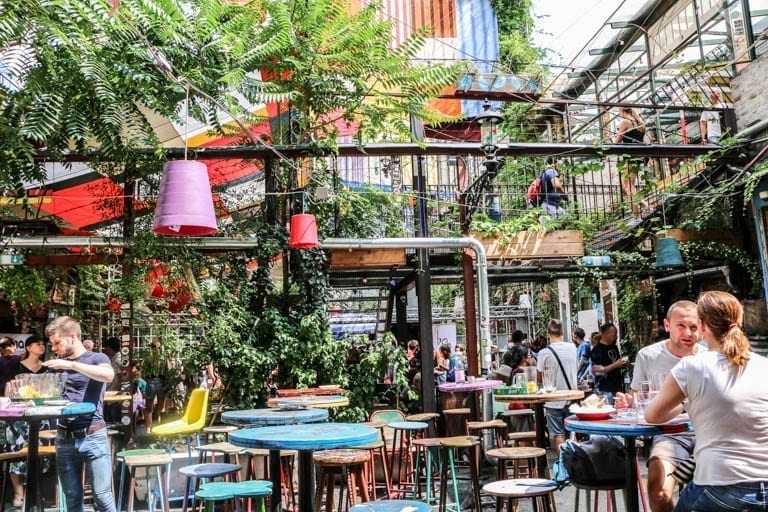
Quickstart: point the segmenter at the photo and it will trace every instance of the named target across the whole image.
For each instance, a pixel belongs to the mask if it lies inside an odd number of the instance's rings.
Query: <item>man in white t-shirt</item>
[[[695,303],[684,300],[673,303],[670,307],[664,320],[664,326],[669,334],[670,338],[645,347],[639,351],[635,361],[631,389],[634,394],[641,389],[641,382],[650,381],[651,375],[669,375],[672,369],[684,357],[707,351],[698,342],[698,318]],[[673,493],[677,482],[671,475],[677,466],[682,462],[690,459],[693,454],[695,438],[693,432],[680,434],[655,436],[648,464],[648,491],[652,512],[671,512],[674,507]],[[623,395],[617,393],[617,401],[625,399]]]
[[[721,111],[703,111],[700,120],[701,144],[717,144],[722,134],[721,123]],[[718,91],[712,90],[708,96],[714,108],[727,108],[726,104],[722,102]]]
[[[538,352],[537,367],[539,380],[541,380],[545,367],[554,368],[556,376],[555,380],[556,388],[560,390],[577,389],[577,370],[578,364],[576,347],[572,342],[563,340],[563,326],[561,320],[551,319],[547,326],[547,332],[549,339],[549,345]],[[565,441],[566,435],[564,420],[568,412],[568,402],[564,401],[548,402],[545,405],[548,433],[554,436],[556,451],[559,457],[559,445]]]

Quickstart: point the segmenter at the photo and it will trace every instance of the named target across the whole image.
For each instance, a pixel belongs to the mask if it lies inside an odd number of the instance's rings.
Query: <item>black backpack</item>
[[[626,480],[625,471],[625,455],[622,442],[611,436],[592,435],[589,440],[578,443],[570,440],[560,445],[561,453],[560,458],[570,481],[576,484],[593,486],[610,484],[625,485]]]

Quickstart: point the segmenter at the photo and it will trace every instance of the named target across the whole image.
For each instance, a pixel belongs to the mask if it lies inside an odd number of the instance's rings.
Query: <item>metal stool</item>
[[[512,479],[498,481],[486,484],[483,488],[484,493],[501,498],[506,498],[508,503],[508,511],[512,511],[515,507],[518,499],[530,498],[533,506],[533,510],[541,510],[548,511],[555,510],[554,505],[554,498],[553,494],[556,489],[556,483],[550,480],[540,479]],[[501,512],[501,508],[497,508],[497,512]]]
[[[574,504],[574,512],[578,512],[581,492],[586,490],[586,499],[587,511],[592,511],[592,493],[594,490],[595,498],[595,505],[594,510],[597,511],[598,507],[600,491],[606,491],[606,501],[609,510],[618,511],[615,494],[615,490],[624,490],[626,485],[626,481],[622,480],[614,483],[610,483],[592,486],[572,483],[576,490],[576,494]]]
[[[516,479],[523,477],[537,477],[536,464],[536,457],[546,456],[546,449],[535,447],[507,447],[503,448],[489,450],[485,453],[488,457],[497,459],[497,481],[505,480],[509,478],[507,465],[510,461],[513,465],[511,478]],[[497,497],[496,509],[501,509],[502,505],[502,497]],[[521,462],[525,462],[525,474],[523,474],[522,469]]]
[[[154,492],[150,492],[150,471],[155,468],[157,480],[157,485],[156,489],[159,494],[162,512],[168,512],[170,508],[168,498],[168,491],[167,474],[172,462],[171,456],[166,453],[161,454],[124,456],[123,462],[128,469],[130,474],[128,504],[128,512],[134,512],[134,504],[136,481],[136,470],[143,467],[146,471],[148,500],[154,500]]]
[[[438,498],[434,494],[434,485],[432,471],[436,454],[436,459],[438,463],[438,479],[442,468],[443,460],[440,453],[441,441],[446,438],[424,438],[412,440],[416,453],[413,477],[414,481],[414,499],[421,499],[421,468],[423,459],[425,488],[424,499],[425,503],[430,503]]]
[[[404,421],[388,423],[388,426],[393,429],[393,443],[389,471],[393,482],[392,491],[392,496],[406,496],[413,493],[415,486],[412,480],[413,466],[412,449],[411,445],[413,439],[421,438],[429,427],[428,423],[420,422],[410,422]],[[394,463],[397,457],[397,472]],[[397,480],[397,486],[393,485],[396,478]]]
[[[123,499],[123,493],[125,477],[128,468],[126,467],[124,459],[128,456],[135,456],[158,455],[166,454],[166,450],[162,449],[135,449],[131,450],[125,450],[121,451],[116,454],[116,461],[123,464],[120,469],[120,475],[118,491],[118,497],[117,504],[118,508],[122,507]]]
[[[478,451],[480,443],[476,438],[465,436],[456,437],[446,438],[441,441],[441,452],[443,460],[441,471],[440,502],[439,507],[439,512],[445,512],[447,508],[447,502],[448,472],[449,466],[451,473],[451,483],[453,487],[454,499],[454,505],[457,511],[461,511],[461,503],[459,499],[454,456],[454,451],[468,450],[469,467],[470,477],[473,495],[473,507],[476,512],[481,512],[479,477],[479,469],[476,463],[479,459]],[[448,464],[444,463],[447,459]]]
[[[314,512],[320,512],[323,494],[325,488],[326,512],[332,512],[334,507],[334,483],[336,475],[340,475],[341,485],[339,492],[339,511],[343,510],[345,488],[347,492],[347,501],[349,505],[346,510],[357,504],[357,490],[359,490],[363,502],[369,502],[368,487],[365,476],[364,467],[371,457],[367,450],[339,449],[332,449],[314,453],[313,460],[317,471],[317,485],[315,495]]]
[[[235,482],[237,482],[241,466],[236,464],[218,463],[205,463],[201,464],[190,465],[180,468],[179,472],[185,476],[185,481],[182,508],[182,512],[187,512],[189,491],[194,478],[193,497],[192,508],[194,509],[195,504],[195,494],[198,489],[201,479],[204,483],[208,483],[204,481],[223,477],[229,482],[233,476]]]

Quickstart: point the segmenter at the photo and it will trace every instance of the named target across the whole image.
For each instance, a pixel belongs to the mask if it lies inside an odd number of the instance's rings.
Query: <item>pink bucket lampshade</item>
[[[315,215],[310,214],[296,214],[291,217],[289,245],[291,249],[308,249],[318,247],[318,235]]]
[[[160,235],[181,236],[200,236],[211,235],[217,231],[217,223],[207,170],[207,166],[197,161],[180,160],[166,163],[162,179],[152,227],[153,232]]]

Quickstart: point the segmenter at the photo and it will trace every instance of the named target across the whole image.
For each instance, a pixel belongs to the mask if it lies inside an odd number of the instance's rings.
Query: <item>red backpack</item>
[[[526,198],[529,203],[533,206],[540,206],[543,198],[542,179],[541,175],[532,181],[529,185],[527,194]]]

